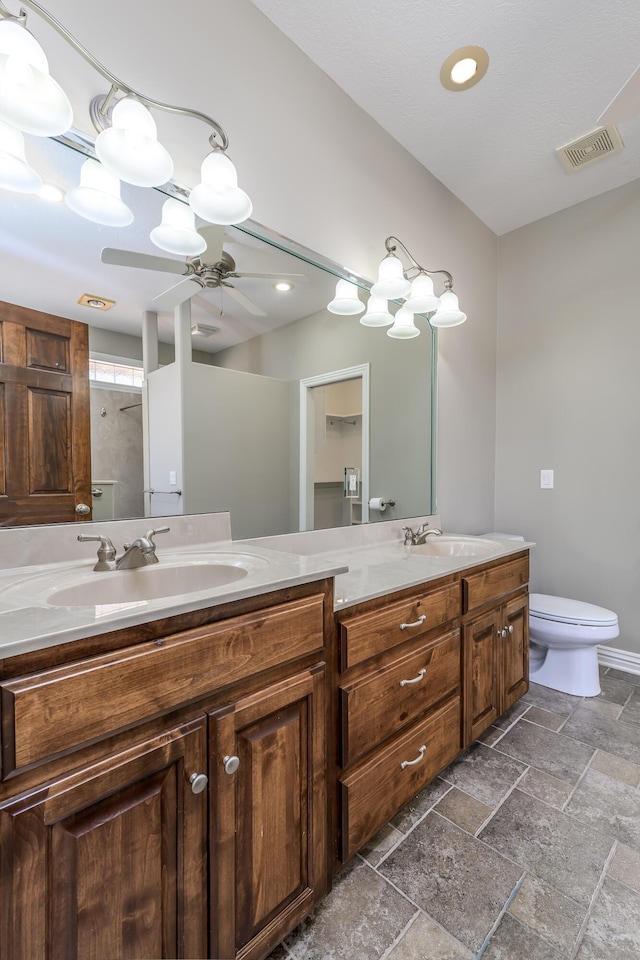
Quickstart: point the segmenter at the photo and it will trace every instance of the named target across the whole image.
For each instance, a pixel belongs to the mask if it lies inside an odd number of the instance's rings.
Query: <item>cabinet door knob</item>
[[[400,629],[402,630],[419,626],[426,620],[426,615],[422,614],[416,621],[408,623],[400,623]]]
[[[407,761],[403,761],[399,764],[403,770],[407,767],[419,764],[422,760],[426,751],[426,745],[422,745],[419,749],[419,754],[417,758],[413,760]]]
[[[208,777],[204,774],[192,773],[189,778],[191,785],[192,792],[196,795],[204,791],[208,783]]]
[[[510,624],[507,629],[509,634],[513,634],[514,630],[514,626],[511,624]]]
[[[238,770],[240,763],[239,757],[235,756],[225,756],[223,759],[223,766],[225,771],[228,775],[232,775]]]
[[[426,674],[426,668],[421,668],[418,673],[416,677],[411,679],[404,679],[399,682],[400,686],[403,687],[410,684],[414,684],[420,682]]]

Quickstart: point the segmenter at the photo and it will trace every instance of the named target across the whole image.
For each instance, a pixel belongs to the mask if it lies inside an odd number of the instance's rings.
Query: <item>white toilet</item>
[[[570,694],[592,697],[600,694],[600,688],[597,649],[599,644],[616,638],[619,634],[618,617],[613,611],[588,603],[549,595],[533,593],[529,597],[530,651],[530,681]]]
[[[613,611],[589,603],[553,596],[533,593],[529,598],[530,658],[529,679],[533,682],[567,693],[579,696],[598,696],[601,691],[599,677],[597,648],[599,644],[617,638],[619,634],[618,617]],[[490,538],[524,540],[521,536],[494,532],[484,535]]]

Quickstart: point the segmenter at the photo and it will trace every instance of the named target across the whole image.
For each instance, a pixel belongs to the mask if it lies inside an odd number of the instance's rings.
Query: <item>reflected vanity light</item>
[[[286,281],[279,281],[273,284],[274,289],[279,292],[288,292],[294,289],[294,284],[290,282]]]
[[[109,83],[107,95],[95,97],[88,108],[91,120],[98,134],[95,143],[95,161],[113,178],[120,180],[142,187],[155,187],[168,183],[173,175],[173,160],[158,139],[152,108],[203,122],[212,130],[209,139],[211,151],[202,164],[202,182],[193,188],[189,201],[194,213],[213,224],[237,224],[248,218],[252,211],[251,199],[238,186],[236,168],[226,155],[229,141],[226,132],[216,120],[199,111],[162,103],[138,92],[112,74],[60,23],[35,0],[24,0],[22,5],[42,18]],[[62,137],[70,132],[73,119],[72,107],[66,94],[50,75],[47,58],[40,44],[27,28],[27,9],[14,14],[0,1],[0,122],[10,128],[12,134],[0,134],[0,186],[22,192],[38,192],[40,178],[28,165],[24,155],[23,133],[46,137]],[[111,226],[129,223],[122,211],[114,220],[114,202],[105,199],[99,204],[93,196],[91,219]],[[157,229],[160,237],[168,235],[164,219]],[[100,207],[111,208],[104,220],[98,219]],[[163,249],[176,253],[174,236]],[[80,204],[70,207],[84,216]],[[111,187],[105,192],[113,198],[115,192]],[[76,190],[87,190],[87,184],[82,183]],[[96,181],[100,176],[94,172],[91,177]]]
[[[410,339],[420,335],[420,330],[415,326],[414,315],[419,314],[427,317],[431,327],[451,327],[462,323],[468,318],[459,308],[458,299],[453,290],[453,276],[446,270],[428,270],[419,264],[397,237],[390,236],[385,241],[387,254],[380,264],[377,281],[371,286],[369,300],[365,312],[359,322],[365,326],[380,327],[392,325],[387,332],[388,336],[395,339]],[[362,312],[364,306],[359,298],[357,284],[342,278],[337,282],[335,298],[326,306],[329,311],[337,314],[350,315]],[[435,295],[432,275],[444,274],[444,292],[439,296]],[[394,317],[389,310],[388,300],[404,301]],[[398,246],[410,262],[406,269],[396,253]]]

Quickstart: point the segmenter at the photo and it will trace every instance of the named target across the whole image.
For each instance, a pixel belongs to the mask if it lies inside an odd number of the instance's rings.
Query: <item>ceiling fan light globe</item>
[[[171,253],[194,257],[203,253],[207,247],[207,241],[196,231],[194,214],[189,206],[174,198],[169,198],[163,203],[161,224],[153,229],[150,234],[151,241],[161,249]]]
[[[22,133],[10,125],[0,120],[0,187],[17,192],[26,193],[34,193],[39,191],[42,185],[40,177],[28,164],[25,153],[24,137]]]
[[[68,98],[60,86],[50,77],[47,59],[39,43],[23,25],[3,19],[0,23],[0,118],[24,132],[39,136],[55,136],[65,133],[71,126],[73,119],[72,108]]]
[[[137,186],[150,187],[162,185],[172,178],[174,166],[171,157],[166,149],[158,142],[156,124],[149,110],[133,97],[126,97],[114,106],[112,117],[112,125],[97,135],[95,142],[95,148],[98,159],[121,180]]]
[[[105,168],[96,160],[88,159],[82,164],[79,186],[67,192],[64,202],[72,211],[90,221],[109,226],[126,226],[133,222],[133,213],[120,198],[120,184],[118,178]]]
[[[190,206],[197,215],[212,224],[227,225],[238,224],[250,217],[253,209],[251,200],[245,192],[237,187],[220,192],[209,184],[203,182],[192,189],[189,198]]]

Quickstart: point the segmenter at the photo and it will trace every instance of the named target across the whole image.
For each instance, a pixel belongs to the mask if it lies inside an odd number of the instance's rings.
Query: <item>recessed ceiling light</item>
[[[115,301],[106,298],[84,293],[77,302],[82,305],[105,311],[110,309],[115,305]]]
[[[487,71],[489,63],[488,53],[482,47],[474,46],[467,46],[457,50],[448,57],[443,64],[440,73],[440,81],[447,90],[458,92],[468,89],[476,84],[483,78]]]
[[[53,203],[60,202],[64,199],[64,193],[60,188],[52,184],[43,183],[38,192],[38,196],[45,201]]]
[[[280,281],[273,284],[274,289],[280,292],[287,292],[293,289],[294,285],[292,283],[284,281]]]

